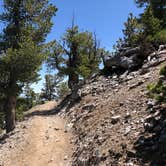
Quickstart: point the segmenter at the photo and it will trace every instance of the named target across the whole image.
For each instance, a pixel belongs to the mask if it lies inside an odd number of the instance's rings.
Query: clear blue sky
[[[107,49],[111,50],[112,46],[119,37],[122,36],[122,31],[124,21],[126,21],[127,17],[130,12],[134,13],[134,15],[138,15],[141,11],[141,10],[137,8],[134,2],[134,0],[55,0],[57,1],[52,0],[51,2],[56,5],[58,9],[57,16],[53,19],[54,23],[54,28],[53,26],[52,32],[48,37],[49,41],[51,39],[58,38],[64,33],[65,29],[71,25],[73,13],[74,13],[75,17],[75,22],[78,26],[79,24],[80,29],[92,31],[96,32],[98,37],[101,42],[102,46],[106,47]]]
[[[57,14],[53,19],[54,25],[50,34],[48,35],[47,40],[48,41],[55,39],[59,39],[63,34],[65,31],[65,29],[71,25],[73,14],[74,12],[75,18],[75,24],[79,26],[81,30],[86,30],[94,32],[96,32],[97,36],[101,43],[101,46],[106,48],[107,50],[111,50],[113,45],[117,40],[118,38],[123,36],[122,35],[123,23],[126,21],[127,17],[130,12],[137,16],[141,13],[141,9],[138,9],[134,3],[134,0],[55,0],[51,0],[51,2],[57,6],[58,10]],[[42,86],[43,82],[43,80],[42,80],[35,86],[34,87],[37,92],[39,92]],[[43,78],[46,71],[46,69],[44,66],[41,72],[42,78]],[[2,11],[2,0],[0,0],[0,7],[1,5],[0,11]]]

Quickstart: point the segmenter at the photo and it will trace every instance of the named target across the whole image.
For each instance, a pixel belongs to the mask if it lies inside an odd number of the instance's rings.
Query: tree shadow
[[[42,110],[37,110],[37,109],[32,112],[25,115],[24,117],[27,118],[34,116],[46,116],[55,115],[61,112],[61,110],[65,108],[65,111],[68,112],[80,99],[71,100],[71,94],[68,95],[54,108],[50,110],[44,110],[40,111]]]
[[[136,151],[136,157],[137,159],[140,163],[140,165],[144,165],[147,163],[151,166],[165,166],[166,164],[166,105],[160,106],[159,106],[154,109],[152,108],[153,110],[152,115],[147,118],[144,127],[144,132],[140,134],[140,137],[136,141],[134,145],[134,147]]]

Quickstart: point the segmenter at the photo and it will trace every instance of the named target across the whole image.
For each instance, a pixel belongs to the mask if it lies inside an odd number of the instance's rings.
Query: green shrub
[[[160,73],[160,75],[164,76],[164,78],[159,80],[156,84],[149,84],[147,87],[147,88],[149,91],[149,93],[148,93],[151,98],[155,98],[158,102],[162,102],[166,103],[166,82],[165,78],[166,74],[166,64],[165,66],[161,68]]]
[[[24,113],[24,107],[26,106],[23,105],[21,105],[17,108],[16,113],[16,120],[19,121],[23,121],[24,120],[24,116],[23,111]]]
[[[166,29],[164,29],[162,30],[157,33],[156,34],[154,37],[154,38],[157,42],[165,44],[166,42]]]
[[[166,65],[165,65],[161,68],[160,73],[160,75],[162,75],[166,77]]]
[[[1,110],[0,113],[0,134],[3,128],[4,130],[5,126],[5,116],[3,112]]]

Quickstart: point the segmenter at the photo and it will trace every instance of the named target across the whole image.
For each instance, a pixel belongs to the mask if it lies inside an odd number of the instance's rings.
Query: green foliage
[[[152,36],[156,34],[160,29],[161,31],[161,20],[160,20],[154,16],[152,11],[151,7],[147,7],[144,12],[141,16],[141,22],[143,25],[144,33],[147,35],[152,35]]]
[[[24,119],[24,113],[23,115],[25,107],[24,105],[19,105],[21,106],[17,106],[16,111],[16,120],[19,121],[23,121]]]
[[[124,24],[124,29],[122,30],[124,35],[124,37],[123,38],[119,38],[115,45],[114,46],[115,52],[120,52],[118,51],[125,47],[133,47],[140,46],[140,43],[142,43],[143,37],[143,25],[144,24],[140,23],[140,19],[136,18],[131,12],[128,17],[126,22]]]
[[[154,98],[159,102],[164,102],[165,104],[166,100],[166,85],[163,81],[159,81],[157,84],[153,84],[148,86],[149,93],[150,97]]]
[[[165,44],[166,42],[166,29],[162,29],[164,30],[159,31],[154,35],[153,40],[155,43],[161,44]]]
[[[99,47],[99,43],[96,38],[96,37],[95,33],[94,35],[90,32],[86,31],[80,32],[78,27],[76,26],[72,26],[72,28],[68,28],[65,33],[62,37],[60,41],[56,41],[53,49],[48,61],[49,66],[51,66],[54,68],[58,69],[59,75],[65,75],[69,77],[69,86],[72,90],[72,85],[74,84],[78,84],[79,80],[79,78],[83,78],[84,79],[88,78],[94,73],[98,71],[98,69],[100,61],[101,50]]]
[[[34,43],[32,41],[28,40],[20,44],[20,49],[14,49],[10,48],[6,50],[6,54],[2,55],[0,58],[1,62],[0,66],[1,72],[0,74],[1,78],[0,83],[3,84],[1,85],[6,84],[4,88],[2,85],[4,92],[7,92],[9,89],[9,87],[7,86],[11,80],[11,73],[13,76],[13,81],[17,82],[17,83],[13,89],[12,88],[13,92],[18,93],[24,83],[28,83],[32,82],[37,81],[38,73],[39,68],[40,70],[40,66],[44,58],[40,51],[40,48],[36,47]]]
[[[156,84],[151,84],[147,86],[149,87],[147,87],[149,91],[149,96],[156,99],[157,101],[166,103],[166,84],[165,79],[166,81],[165,77],[166,79],[166,64],[165,66],[161,68],[160,73],[161,76],[163,76],[163,78],[159,80]]]
[[[57,95],[58,93],[58,98],[61,99],[62,99],[68,95],[69,93],[70,95],[70,90],[68,86],[67,82],[64,82],[60,83],[60,84],[58,88],[58,92]]]
[[[1,130],[5,128],[5,116],[4,112],[1,112],[0,110],[0,132],[1,134]]]
[[[41,93],[40,98],[45,100],[48,101],[55,100],[57,97],[57,89],[59,85],[59,84],[62,80],[62,77],[60,77],[57,75],[53,75],[47,74],[46,76],[45,74],[45,79],[44,88],[43,88]]]
[[[22,98],[25,99],[21,101],[23,101],[22,103],[24,110],[25,111],[31,108],[35,105],[36,95],[36,94],[33,89],[34,88],[31,88],[29,84],[26,84],[24,88],[24,92],[25,98],[26,99]],[[24,103],[24,100],[26,101]],[[25,104],[26,107],[24,107]]]
[[[20,0],[13,1],[11,0],[4,0],[4,13],[0,14],[0,19],[6,23],[6,27],[3,29],[2,38],[0,44],[0,53],[1,51],[0,60],[0,72],[1,70],[0,77],[0,86],[2,91],[6,94],[12,92],[14,95],[19,93],[19,92],[25,83],[30,83],[38,80],[38,73],[41,64],[45,57],[44,51],[45,47],[44,43],[46,35],[50,32],[52,25],[51,18],[55,13],[57,9],[51,4],[46,0],[37,1],[33,0],[26,0],[28,1]],[[12,81],[12,87],[10,87]]]
[[[144,7],[148,8],[146,7],[151,7],[153,15],[154,15],[154,17],[159,19],[160,21],[161,19],[162,24],[162,28],[166,28],[166,16],[165,18],[166,14],[166,1],[164,0],[135,0],[135,1],[139,8],[140,7]]]
[[[127,46],[132,47],[137,46],[139,41],[140,41],[140,37],[142,33],[142,24],[139,23],[137,18],[134,16],[132,15],[134,14],[130,13],[128,19],[127,18],[127,22],[124,23],[125,27],[124,31],[123,29],[124,38],[124,42],[125,42]]]
[[[166,65],[164,65],[160,70],[160,75],[165,76],[166,78]]]
[[[57,8],[51,4],[50,4],[48,0],[42,0],[38,1],[34,0],[3,0],[4,6],[4,11],[0,16],[0,20],[5,23],[5,27],[1,35],[0,48],[0,92],[3,93],[6,99],[7,106],[4,108],[6,112],[6,125],[7,133],[14,129],[15,125],[15,104],[11,104],[10,99],[15,103],[17,98],[25,84],[34,82],[38,80],[38,72],[42,63],[45,58],[46,54],[45,55],[46,44],[44,44],[46,36],[50,32],[52,25],[51,17],[55,15]]]
[[[138,18],[133,16],[133,14],[129,14],[129,16],[126,22],[124,23],[125,27],[123,31],[124,37],[123,39],[119,39],[114,47],[117,53],[121,48],[126,47],[133,47],[140,46],[142,49],[142,53],[146,55],[147,54],[148,54],[155,49],[157,49],[160,44],[165,44],[166,40],[166,1],[160,0],[159,1],[153,0],[147,1],[149,0],[135,0],[136,4],[140,7],[144,7],[144,12]]]

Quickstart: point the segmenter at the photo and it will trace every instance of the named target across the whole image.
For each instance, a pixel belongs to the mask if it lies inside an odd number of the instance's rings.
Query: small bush
[[[165,66],[161,68],[160,73],[160,75],[162,75],[166,77],[166,64]]]
[[[165,44],[166,42],[166,29],[164,29],[160,31],[154,35],[153,39],[155,43],[161,44]]]
[[[4,113],[0,111],[0,134],[3,128],[4,130],[5,126],[5,117]]]
[[[165,79],[161,79],[155,84],[149,84],[147,87],[147,88],[149,91],[149,93],[148,93],[151,98],[155,98],[158,102],[162,102],[166,103],[166,81]],[[166,64],[165,66],[161,68],[160,73],[160,75],[164,76],[165,78],[166,74]]]

